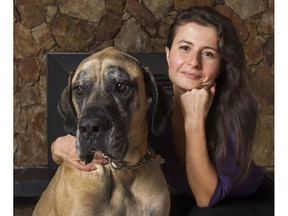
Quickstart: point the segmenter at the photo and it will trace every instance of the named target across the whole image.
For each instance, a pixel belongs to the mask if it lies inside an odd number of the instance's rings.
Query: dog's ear
[[[66,133],[76,136],[77,126],[77,120],[75,110],[72,103],[72,99],[71,82],[75,71],[71,71],[68,78],[68,83],[66,87],[61,94],[58,101],[58,111],[65,121],[64,124],[64,129]]]
[[[164,87],[156,81],[153,75],[149,70],[148,68],[144,68],[144,79],[146,91],[147,96],[152,98],[152,123],[151,130],[154,135],[160,135],[165,129],[167,125],[167,119],[170,114],[172,110],[172,95],[168,94]]]

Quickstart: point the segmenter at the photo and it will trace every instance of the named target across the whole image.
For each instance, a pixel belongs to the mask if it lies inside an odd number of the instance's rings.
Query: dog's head
[[[152,128],[152,132],[157,135],[161,133],[166,127],[166,118],[171,110],[172,101],[165,91],[160,85],[156,83],[151,73],[146,69],[133,57],[112,47],[110,47],[90,56],[81,62],[76,71],[70,74],[68,85],[61,94],[58,105],[58,109],[60,113],[65,120],[65,129],[68,134],[76,135],[77,139],[76,147],[78,155],[82,161],[94,150],[100,151],[105,155],[114,160],[121,161],[129,155],[132,155],[135,150],[146,151],[147,147],[147,131],[146,114],[148,106],[148,100],[152,98],[153,109]]]

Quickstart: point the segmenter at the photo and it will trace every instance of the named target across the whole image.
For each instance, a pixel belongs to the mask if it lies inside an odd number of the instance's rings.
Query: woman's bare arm
[[[198,206],[203,207],[207,207],[214,192],[217,186],[218,181],[218,177],[215,169],[209,157],[207,146],[205,128],[205,121],[212,102],[215,91],[215,85],[210,88],[202,89],[194,89],[191,91],[186,93],[181,96],[182,110],[183,115],[184,119],[186,151],[186,171],[189,185],[195,197]]]

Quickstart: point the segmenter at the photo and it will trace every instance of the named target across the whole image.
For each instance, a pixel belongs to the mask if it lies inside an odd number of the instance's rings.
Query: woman
[[[180,12],[170,27],[167,44],[165,48],[167,61],[169,68],[169,77],[173,85],[173,93],[174,107],[168,122],[168,126],[162,135],[156,137],[150,134],[149,139],[153,149],[165,159],[163,171],[167,181],[173,190],[171,215],[230,215],[273,215],[274,209],[273,198],[273,185],[263,175],[260,168],[256,166],[252,159],[252,145],[255,132],[257,117],[257,104],[249,88],[245,73],[245,59],[243,49],[235,30],[230,20],[209,7],[202,7],[196,6]],[[95,169],[92,164],[84,165],[78,162],[74,146],[75,138],[70,136],[59,138],[52,145],[53,159],[60,164],[62,160],[70,161],[77,168],[88,171]],[[99,163],[108,163],[103,159],[95,155]]]

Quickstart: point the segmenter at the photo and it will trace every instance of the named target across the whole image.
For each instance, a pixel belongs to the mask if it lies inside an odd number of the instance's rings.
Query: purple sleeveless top
[[[236,160],[235,149],[233,149],[234,144],[231,142],[232,147],[230,151],[224,159],[220,162],[221,166],[214,165],[218,175],[218,183],[214,193],[211,199],[208,207],[211,207],[223,199],[227,197],[245,197],[256,191],[261,184],[264,177],[262,172],[260,168],[253,161],[251,164],[251,171],[247,179],[240,184],[235,184],[234,180],[238,173],[238,169],[236,164]],[[179,166],[176,160],[176,156],[175,152],[173,148],[174,144],[173,131],[172,132],[171,118],[167,122],[167,126],[165,130],[160,136],[156,136],[152,135],[149,128],[149,136],[148,140],[150,145],[156,154],[160,154],[162,158],[166,160],[162,167],[162,170],[169,185],[175,190],[179,192],[186,193],[193,197],[193,194],[189,186],[186,174],[186,170],[185,166]]]

